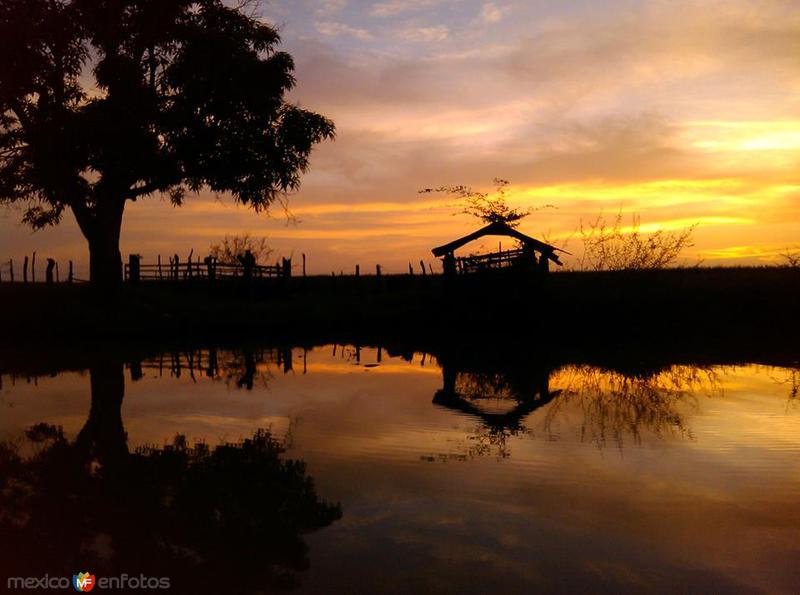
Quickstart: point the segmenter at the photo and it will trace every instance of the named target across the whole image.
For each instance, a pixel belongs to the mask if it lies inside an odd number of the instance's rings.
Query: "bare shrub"
[[[790,268],[800,268],[800,249],[788,249],[780,255],[783,260],[783,266]]]
[[[250,251],[255,258],[256,263],[262,263],[269,259],[274,250],[269,247],[267,238],[253,238],[248,232],[242,235],[230,236],[226,235],[221,244],[212,245],[209,250],[210,256],[214,258],[221,264],[239,264],[239,257],[244,255],[246,251]]]
[[[692,246],[692,237],[696,224],[674,232],[661,229],[649,234],[640,231],[640,216],[632,215],[630,230],[626,230],[623,224],[623,216],[620,211],[612,222],[608,223],[602,214],[587,224],[581,221],[580,232],[583,245],[583,254],[580,260],[580,269],[598,271],[609,270],[648,270],[664,268],[674,264],[685,249]]]

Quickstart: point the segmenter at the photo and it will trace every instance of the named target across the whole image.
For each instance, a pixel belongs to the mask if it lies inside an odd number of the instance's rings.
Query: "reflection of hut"
[[[563,264],[555,253],[565,251],[530,237],[502,222],[494,222],[473,233],[433,249],[433,255],[442,258],[445,275],[465,274],[490,270],[513,268],[524,271],[526,270],[548,272],[550,260],[559,266]],[[456,257],[455,251],[465,245],[484,236],[506,236],[518,240],[520,247],[509,250],[474,256]]]

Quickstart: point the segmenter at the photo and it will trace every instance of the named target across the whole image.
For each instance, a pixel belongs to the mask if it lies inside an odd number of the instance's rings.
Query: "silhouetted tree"
[[[496,223],[504,223],[512,227],[518,226],[521,219],[525,218],[537,209],[523,209],[510,207],[507,202],[509,181],[501,178],[496,178],[492,181],[496,184],[494,193],[476,191],[472,188],[464,185],[444,186],[423,189],[418,193],[442,193],[454,196],[462,200],[461,211],[457,214],[465,214],[475,217],[487,224]],[[549,208],[553,205],[546,205],[541,208]]]
[[[221,0],[0,0],[0,203],[26,202],[25,221],[36,229],[59,222],[65,209],[71,209],[89,245],[91,281],[112,286],[121,278],[119,239],[125,203],[159,192],[167,193],[174,205],[180,205],[188,191],[228,192],[237,200],[260,211],[298,187],[313,145],[335,134],[332,121],[284,101],[284,93],[294,86],[292,56],[276,49],[280,39],[276,30],[238,8],[229,7]]]
[[[239,264],[239,258],[243,256],[248,250],[253,255],[257,263],[262,263],[266,261],[274,251],[269,245],[267,238],[254,238],[248,233],[240,235],[226,236],[221,244],[215,244],[210,247],[210,255],[222,264]]]

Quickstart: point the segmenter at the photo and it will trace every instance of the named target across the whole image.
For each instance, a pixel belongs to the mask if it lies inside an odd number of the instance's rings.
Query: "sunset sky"
[[[310,271],[323,273],[382,264],[388,272],[404,270],[409,261],[432,260],[429,249],[475,229],[476,222],[456,213],[449,198],[416,193],[422,187],[464,183],[488,191],[495,176],[512,181],[512,203],[529,206],[554,205],[523,220],[521,231],[563,242],[581,223],[602,213],[640,213],[643,229],[678,228],[698,222],[694,246],[686,255],[689,263],[746,264],[772,262],[787,248],[800,247],[800,1],[622,1],[326,0],[273,0],[262,8],[263,18],[280,26],[285,47],[296,59],[298,85],[291,99],[335,120],[338,140],[318,146],[300,192],[289,199],[299,223],[287,226],[279,208],[271,220],[221,198],[200,194],[178,210],[157,196],[128,206],[123,229],[122,253],[139,252],[148,260],[158,253],[202,253],[228,233],[266,235],[282,255],[307,253]],[[19,224],[20,211],[0,210],[0,259],[20,258],[28,251],[86,262],[86,246],[70,214],[61,226],[34,234]],[[574,236],[567,248],[578,253],[580,244]]]

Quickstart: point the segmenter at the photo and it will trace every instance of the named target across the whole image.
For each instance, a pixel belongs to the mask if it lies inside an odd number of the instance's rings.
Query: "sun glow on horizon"
[[[711,264],[764,264],[781,262],[781,254],[800,244],[800,64],[795,60],[800,36],[800,5],[770,0],[753,5],[721,2],[713,13],[691,1],[604,2],[602,12],[589,4],[508,2],[512,17],[484,23],[480,0],[395,3],[409,10],[377,17],[366,0],[327,3],[325,20],[338,26],[315,27],[320,20],[316,4],[274,0],[265,17],[281,22],[285,49],[296,59],[298,84],[289,98],[337,123],[337,140],[317,146],[299,192],[288,197],[298,224],[287,224],[278,206],[270,219],[204,191],[177,210],[159,197],[128,204],[123,229],[122,254],[199,254],[226,235],[246,233],[268,237],[280,255],[308,253],[312,272],[327,273],[380,263],[387,272],[407,270],[408,262],[431,261],[430,248],[475,230],[481,222],[462,215],[452,196],[418,195],[421,188],[463,184],[488,192],[495,176],[511,180],[508,197],[511,206],[534,209],[519,227],[525,234],[569,243],[574,253],[581,223],[622,213],[626,230],[633,215],[640,216],[639,232],[671,231],[698,224],[686,259]],[[61,226],[32,235],[20,224],[18,211],[0,218],[0,262],[32,253],[76,261],[79,270],[86,265],[86,244],[69,212]]]

